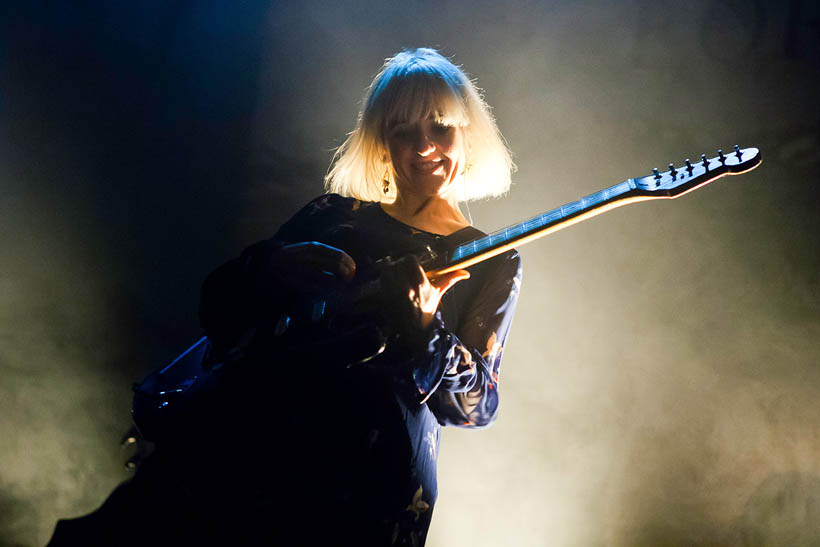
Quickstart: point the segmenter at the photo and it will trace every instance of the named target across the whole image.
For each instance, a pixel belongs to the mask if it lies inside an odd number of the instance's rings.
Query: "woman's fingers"
[[[422,285],[425,280],[425,274],[419,263],[418,259],[414,256],[411,255],[395,262],[394,267],[396,270],[396,276],[406,284],[410,286]]]
[[[430,282],[442,295],[460,281],[465,280],[470,278],[470,272],[466,270],[455,270],[455,271],[438,276],[438,277],[429,279]]]
[[[356,273],[356,262],[345,252],[337,248],[317,242],[303,242],[284,246],[271,257],[270,268],[274,277],[287,284],[299,289],[318,290],[333,288],[340,280],[351,281]]]
[[[348,280],[352,279],[355,274],[356,268],[355,261],[345,252],[337,248],[318,242],[305,242],[285,246],[282,251],[285,251],[302,264],[311,268],[315,267]]]

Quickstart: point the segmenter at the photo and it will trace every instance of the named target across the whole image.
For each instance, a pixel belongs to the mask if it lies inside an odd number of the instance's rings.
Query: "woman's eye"
[[[452,126],[445,125],[440,123],[434,123],[433,126],[433,131],[439,134],[445,134],[451,130]]]
[[[389,135],[394,138],[405,140],[409,138],[411,131],[410,125],[404,124],[400,124],[395,126],[390,130]]]

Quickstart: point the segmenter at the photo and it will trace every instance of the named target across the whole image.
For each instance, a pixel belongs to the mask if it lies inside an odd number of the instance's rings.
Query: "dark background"
[[[428,545],[820,544],[820,345],[818,174],[820,167],[820,8],[812,1],[733,0],[592,2],[460,2],[195,2],[23,3],[3,8],[0,49],[0,546],[45,544],[57,519],[91,511],[128,472],[118,441],[129,425],[130,384],[169,360],[199,336],[196,314],[199,287],[207,272],[271,232],[298,207],[318,193],[333,150],[353,127],[362,93],[384,58],[404,47],[435,46],[478,79],[520,166],[508,198],[469,205],[473,222],[488,232],[671,162],[739,144],[761,148],[765,163],[751,174],[723,180],[676,201],[646,203],[618,210],[523,248],[526,280],[505,359],[501,419],[489,431],[445,431],[440,458],[441,494]]]

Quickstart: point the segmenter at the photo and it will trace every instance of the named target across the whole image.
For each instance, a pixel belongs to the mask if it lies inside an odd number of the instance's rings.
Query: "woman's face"
[[[389,129],[386,138],[391,160],[396,177],[397,190],[400,195],[415,194],[425,198],[443,194],[462,168],[465,159],[462,130],[458,127],[443,124],[432,117],[420,121],[398,123]]]

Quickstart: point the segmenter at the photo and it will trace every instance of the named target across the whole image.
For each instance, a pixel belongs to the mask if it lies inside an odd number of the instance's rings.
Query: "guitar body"
[[[320,364],[323,369],[336,371],[372,362],[386,350],[388,338],[383,318],[373,310],[377,307],[371,293],[374,288],[357,287],[346,292],[333,293],[320,298],[306,300],[300,308],[281,315],[272,323],[250,330],[245,334],[235,350],[219,359],[208,336],[201,338],[169,364],[151,373],[133,387],[132,418],[142,437],[153,442],[173,441],[181,431],[194,429],[203,416],[224,413],[220,407],[230,401],[242,400],[254,379],[275,376],[277,363],[295,361]],[[338,312],[357,309],[356,316]]]
[[[134,396],[132,410],[132,417],[142,437],[147,440],[155,441],[167,438],[184,415],[191,410],[190,404],[196,393],[201,391],[207,383],[218,382],[219,373],[205,364],[212,361],[212,347],[207,337],[202,337],[168,365],[151,373],[140,382],[133,385]]]

